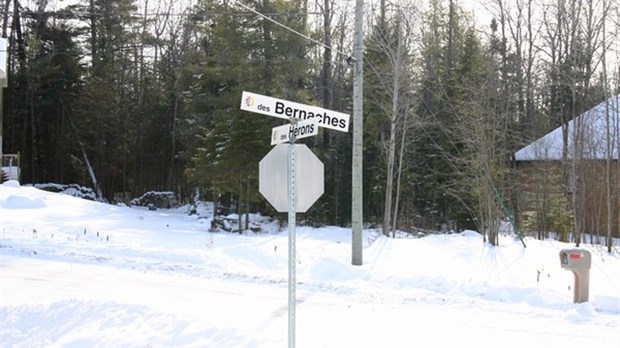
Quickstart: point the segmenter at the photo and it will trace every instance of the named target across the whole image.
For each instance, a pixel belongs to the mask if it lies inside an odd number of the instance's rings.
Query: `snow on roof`
[[[620,116],[620,95],[612,97],[573,119],[568,123],[568,150],[567,157],[571,158],[574,150],[573,146],[575,135],[575,123],[577,124],[578,138],[583,140],[578,142],[581,146],[581,158],[594,159],[606,159],[608,155],[607,142],[607,115],[606,110],[609,110],[609,126],[611,157],[617,160],[620,139],[618,139],[618,133]],[[562,128],[558,127],[544,136],[516,152],[515,157],[517,161],[562,160]]]

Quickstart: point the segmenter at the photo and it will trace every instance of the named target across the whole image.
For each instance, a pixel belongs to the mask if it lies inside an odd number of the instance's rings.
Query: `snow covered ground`
[[[142,208],[109,205],[21,186],[13,181],[0,185],[0,347],[286,347],[288,342],[287,305],[287,230],[279,230],[276,223],[264,225],[266,232],[239,234],[208,232],[211,220],[185,214],[185,209],[152,211]],[[418,239],[389,239],[372,230],[364,231],[364,266],[351,266],[350,229],[333,227],[319,228],[297,227],[297,294],[296,347],[432,347],[457,346],[498,347],[620,347],[620,246],[610,255],[600,246],[583,245],[592,253],[590,302],[573,304],[573,275],[560,267],[558,252],[573,245],[526,239],[527,249],[511,237],[504,236],[499,247],[485,245],[480,234],[470,231],[458,234],[429,236]]]

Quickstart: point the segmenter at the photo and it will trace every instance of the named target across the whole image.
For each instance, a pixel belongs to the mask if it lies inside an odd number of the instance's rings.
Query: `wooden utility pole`
[[[0,40],[0,177],[2,173],[1,166],[2,168],[3,150],[3,97],[4,87],[6,87],[6,83],[8,80],[8,40],[3,37]]]

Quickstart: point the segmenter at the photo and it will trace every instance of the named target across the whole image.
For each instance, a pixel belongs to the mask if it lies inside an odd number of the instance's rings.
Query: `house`
[[[610,98],[571,120],[565,128],[559,127],[516,152],[515,157],[517,164],[519,183],[518,207],[523,227],[527,230],[535,230],[542,234],[551,231],[559,232],[564,239],[575,227],[575,222],[580,232],[596,236],[606,236],[607,226],[611,223],[613,236],[620,237],[620,152],[619,148],[620,136],[620,94]],[[567,141],[563,142],[565,133]]]
[[[20,158],[19,154],[4,154],[1,156],[0,177],[0,183],[8,180],[12,180],[19,181],[20,179]]]

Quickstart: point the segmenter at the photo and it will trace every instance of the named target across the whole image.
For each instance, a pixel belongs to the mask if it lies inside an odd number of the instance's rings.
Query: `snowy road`
[[[2,332],[3,346],[12,347],[88,347],[138,346],[159,347],[176,346],[184,342],[191,346],[246,347],[284,347],[287,341],[287,296],[286,283],[255,283],[228,277],[208,278],[172,273],[152,273],[101,266],[47,260],[24,254],[20,256],[1,255],[0,261],[2,278],[0,289],[2,302],[12,304],[2,308],[2,322],[7,327],[31,327],[25,332]],[[590,304],[579,305],[565,312],[554,309],[533,309],[527,304],[504,304],[480,300],[456,294],[444,296],[417,289],[408,290],[383,288],[379,285],[359,289],[322,287],[310,284],[299,284],[297,312],[297,346],[302,347],[333,347],[360,346],[410,347],[425,342],[433,342],[433,346],[462,344],[489,347],[499,342],[506,342],[505,346],[516,347],[549,345],[553,347],[577,347],[576,342],[587,347],[615,347],[620,334],[617,318],[612,315],[597,319],[597,325],[585,329],[578,323],[592,321],[595,313]]]
[[[0,348],[77,347],[286,347],[288,342],[287,305],[287,232],[265,223],[262,234],[208,233],[209,220],[193,218],[179,211],[156,211],[107,205],[15,185],[0,184]],[[369,230],[364,231],[364,266],[350,266],[350,229],[335,227],[297,228],[297,347],[449,347],[456,346],[497,347],[620,348],[620,258],[617,250],[610,254],[597,246],[587,246],[593,255],[589,303],[572,304],[572,275],[559,267],[558,250],[572,246],[554,241],[527,240],[527,249],[510,236],[504,236],[499,247],[486,246],[474,231],[415,239],[384,238]]]

